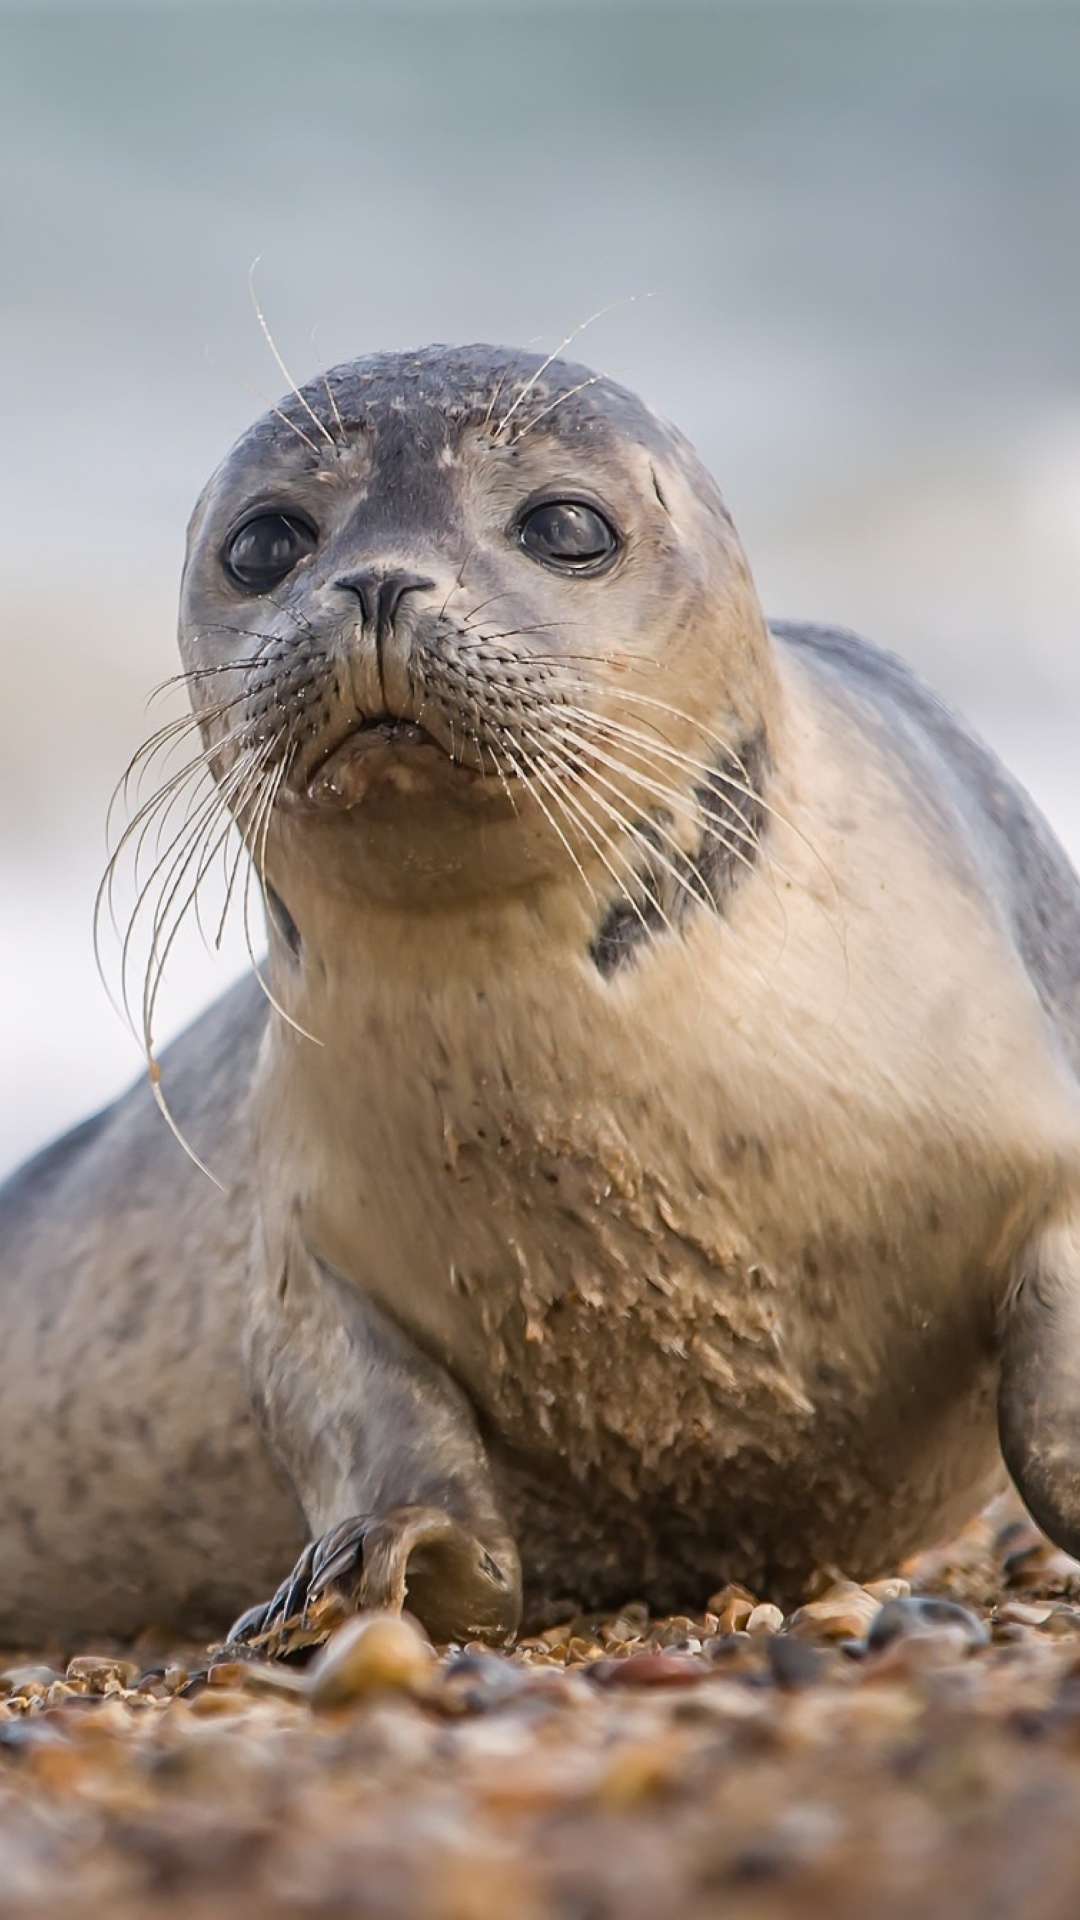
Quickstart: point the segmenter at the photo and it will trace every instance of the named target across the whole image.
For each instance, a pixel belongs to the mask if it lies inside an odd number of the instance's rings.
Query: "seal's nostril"
[[[376,619],[378,595],[381,584],[381,575],[370,569],[338,577],[335,586],[353,593],[359,601],[362,625],[373,626]]]
[[[403,570],[386,573],[372,567],[339,577],[335,583],[338,587],[353,592],[359,600],[363,625],[375,627],[381,634],[392,625],[402,598],[410,591],[434,587],[434,581],[428,577]]]

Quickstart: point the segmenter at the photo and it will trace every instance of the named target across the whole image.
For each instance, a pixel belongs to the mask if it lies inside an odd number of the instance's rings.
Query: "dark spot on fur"
[[[265,891],[268,911],[273,924],[286,947],[294,958],[299,958],[302,943],[299,930],[292,916],[281,897],[271,885],[267,884]]]
[[[655,851],[640,867],[641,889],[621,894],[612,904],[588,952],[602,977],[608,978],[657,936],[679,928],[708,902],[721,913],[741,878],[755,867],[767,816],[761,792],[770,761],[765,735],[760,732],[717,761],[714,774],[692,790],[703,820],[700,840],[694,856],[673,854],[657,828],[671,825],[667,815],[635,822],[639,842]]]
[[[833,1394],[846,1387],[846,1377],[841,1371],[826,1361],[819,1361],[814,1368],[814,1377],[817,1384],[827,1393]]]

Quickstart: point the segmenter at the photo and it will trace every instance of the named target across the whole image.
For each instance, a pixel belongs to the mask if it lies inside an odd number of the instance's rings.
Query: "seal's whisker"
[[[559,406],[584,390],[598,383],[603,376],[594,374],[561,393],[546,406],[528,420],[514,435],[513,444],[517,445],[545,418],[556,411]]]
[[[709,830],[731,854],[750,870],[756,865],[751,855],[762,851],[761,835],[749,820],[735,808],[725,788],[725,775],[713,766],[708,784],[709,792],[726,801],[735,817],[722,825],[712,816],[708,819]],[[693,805],[706,784],[703,777],[689,795],[684,789],[667,785],[655,777],[656,771],[648,744],[625,739],[620,735],[614,735],[613,745],[629,756],[654,769],[647,775],[625,761],[607,761],[614,769],[624,771],[663,803],[669,805],[677,798],[684,807]],[[593,746],[594,726],[582,733],[582,745]],[[595,730],[608,733],[603,716],[595,719]],[[572,716],[579,710],[570,709]]]
[[[540,748],[540,756],[552,780],[547,791],[562,804],[564,817],[574,814],[585,837],[617,888],[636,914],[646,932],[652,931],[642,908],[631,893],[626,892],[628,881],[641,891],[647,903],[671,932],[675,930],[650,886],[626,855],[603,830],[584,805],[568,788],[570,782],[557,779],[558,771],[574,775],[574,770],[553,747],[549,738],[530,733]],[[606,805],[602,797],[592,792],[589,796],[607,810],[611,818],[625,830],[625,826]],[[619,860],[624,870],[621,876],[612,861]]]
[[[207,820],[217,813],[228,812],[229,804],[243,790],[260,755],[268,750],[247,747],[229,770],[214,784],[207,799],[198,803],[159,856],[136,901],[135,913],[140,912],[149,893],[180,844],[194,848],[201,833],[206,831]],[[213,768],[203,770],[213,772]]]
[[[648,850],[652,859],[660,858],[673,881],[686,896],[708,912],[716,914],[717,903],[694,868],[691,855],[659,815],[652,812],[648,822],[648,833],[654,834],[670,848],[673,859],[667,860],[633,821],[613,810],[629,838]],[[586,757],[605,758],[597,754],[594,745],[572,730],[556,727],[557,737],[570,749]],[[586,782],[597,782],[606,792],[625,800],[622,790],[604,775],[593,769],[591,775],[585,774]],[[655,792],[662,795],[669,809],[673,799],[682,810],[693,815],[696,811],[688,802],[686,796],[675,794],[665,795],[663,789],[656,788]],[[618,762],[605,759],[605,763],[623,772]],[[643,787],[652,784],[642,780]],[[630,769],[631,779],[636,777]]]
[[[271,332],[255,291],[254,277],[257,259],[249,271],[249,293],[260,330],[276,364],[292,393],[317,430],[335,453],[338,449],[333,437],[289,372]]]
[[[249,757],[242,758],[218,788],[218,805],[181,849],[168,872],[152,923],[150,949],[144,975],[142,1037],[148,1062],[153,1062],[153,1019],[168,958],[189,909],[213,861],[235,827],[234,806],[244,807],[256,784],[273,744],[268,742]],[[176,902],[194,861],[196,869],[194,881],[178,908]],[[219,834],[216,827],[224,815],[225,823]]]
[[[199,719],[193,714],[187,714],[164,724],[143,742],[131,757],[119,779],[111,797],[107,828],[111,828],[111,814],[118,802],[128,803],[132,781],[137,778],[141,785],[154,761],[168,749],[200,731]]]
[[[211,817],[204,832],[191,842],[166,878],[168,893],[153,921],[149,959],[144,973],[142,1008],[142,1040],[148,1065],[154,1063],[153,1027],[154,1017],[167,963],[188,911],[197,903],[199,889],[214,860],[226,844],[232,828],[231,816],[223,819],[223,809],[217,809]],[[188,881],[189,869],[196,862],[195,876],[183,897],[180,890]],[[200,932],[206,937],[200,921]]]
[[[526,627],[518,626],[508,630],[484,631],[477,636],[476,630],[465,627],[464,632],[470,640],[475,640],[478,636],[482,644],[520,637],[527,637],[533,634],[549,631],[571,623],[550,621]],[[532,665],[531,660],[521,663]]]
[[[697,778],[713,793],[732,806],[732,795],[740,797],[794,835],[805,848],[828,882],[836,904],[842,905],[833,874],[812,839],[782,810],[776,807],[753,782],[735,749],[710,734],[720,754],[741,769],[742,777],[676,748],[655,728],[650,727],[648,734],[589,709],[575,709],[589,725],[601,725],[608,732],[646,756],[655,754]],[[746,815],[741,813],[742,829],[729,822],[730,829],[752,849],[762,845],[760,835]],[[794,878],[771,847],[768,857],[774,869],[790,879]],[[692,723],[690,716],[680,715]]]
[[[159,785],[147,800],[139,799],[139,812],[152,805],[157,795],[165,791],[171,782],[227,753],[228,749],[245,738],[246,728],[242,725],[229,727],[215,739],[206,742],[204,728],[200,725],[193,729],[179,729],[169,738],[159,738],[143,757],[136,776],[136,792],[140,797],[155,760],[163,758],[167,761],[176,750],[187,745],[192,733],[205,742],[197,753],[185,759],[182,766],[163,776]],[[127,800],[129,796],[131,779],[135,769],[133,762],[120,791],[120,796]]]
[[[500,782],[515,815],[519,812],[518,801],[504,768],[500,763],[498,751],[491,743],[482,739],[479,732],[473,731],[472,740],[483,768],[485,751],[490,758],[493,772]]]
[[[710,781],[698,780],[691,795],[703,815],[703,834],[749,871],[762,870],[786,923],[787,910],[776,884],[777,873],[792,885],[797,884],[796,877],[776,853],[773,840],[766,841],[756,827],[734,803],[726,787],[725,776],[714,767]],[[685,789],[666,788],[661,781],[654,782],[631,766],[624,770],[647,786],[662,803],[678,794],[686,802]],[[650,747],[617,736],[613,744],[623,753],[654,768]],[[710,799],[722,802],[726,817],[721,822],[708,804]],[[591,726],[586,741],[591,742],[593,716],[589,716]],[[601,717],[595,722],[603,729],[604,723]]]
[[[507,364],[501,370],[497,381],[493,387],[487,408],[480,422],[480,428],[483,432],[490,426],[494,411],[502,392],[509,374],[509,365]]]
[[[132,863],[134,883],[138,889],[141,858],[147,837],[156,828],[159,835],[173,808],[183,796],[186,788],[194,781],[194,787],[189,799],[189,811],[171,843],[175,845],[191,825],[190,806],[196,801],[199,788],[205,779],[212,778],[212,768],[204,766],[186,767],[176,774],[144,804],[125,830],[107,863],[95,898],[94,915],[94,933],[95,951],[99,952],[101,919],[107,905],[114,931],[118,932],[115,909],[115,894],[121,861],[134,840]],[[216,790],[212,785],[210,795],[198,805],[206,806]],[[168,855],[158,854],[158,863]],[[104,970],[100,968],[107,991]]]
[[[579,790],[588,795],[619,835],[646,855],[649,864],[660,864],[678,889],[684,886],[682,874],[645,833],[588,780],[583,778],[581,771],[562,751],[549,745],[549,757]],[[669,933],[676,937],[678,930],[658,898],[656,889],[612,835],[604,835],[605,843],[613,858],[618,857],[631,881],[638,887]],[[704,903],[710,911],[714,903],[706,898]],[[625,881],[619,881],[620,889],[625,888]],[[632,895],[625,896],[633,904]]]
[[[475,542],[466,552],[462,560],[455,578],[439,610],[438,618],[442,619],[446,614],[447,607],[455,592],[463,590],[464,573],[475,550]]]
[[[262,655],[244,660],[232,660],[182,669],[158,683],[151,691],[147,700],[148,707],[175,687],[188,688],[207,679],[235,673],[256,670],[262,663]],[[196,638],[203,639],[207,633],[225,631],[271,642],[275,636],[261,634],[248,628],[215,626],[201,631]],[[185,717],[198,719],[198,712]]]
[[[327,370],[318,352],[317,329],[312,329],[312,345],[315,350],[321,378],[338,434],[338,445],[342,450],[348,446],[348,438],[344,423],[333,391]]]
[[[497,441],[519,408],[547,371],[560,356],[562,352],[594,324],[609,313],[634,301],[637,296],[629,295],[608,303],[575,326],[552,352],[541,362],[522,386],[495,429],[494,437]]]
[[[692,809],[701,837],[696,854],[684,849],[655,813],[650,816],[648,829],[667,841],[675,856],[677,873],[673,875],[685,898],[695,901],[714,917],[719,914],[721,902],[698,865],[712,843],[750,872],[757,872],[760,866],[781,918],[785,943],[788,930],[787,906],[776,884],[773,869],[790,878],[782,864],[776,861],[771,848],[750,828],[744,837],[757,853],[753,860],[728,835],[724,827],[702,801],[702,790],[699,785],[689,797],[682,789],[669,789],[641,778],[635,768],[623,768],[617,761],[607,763],[652,789],[663,805]],[[589,735],[579,742],[586,755],[596,754],[597,747]],[[721,795],[729,807],[727,796]]]
[[[200,891],[206,872],[197,873],[194,894],[194,909],[196,921],[205,944],[220,952],[235,882],[248,852],[246,837],[248,824],[245,818],[258,802],[267,773],[264,759],[242,790],[232,792],[229,809],[236,840],[236,852],[230,856],[230,836],[226,835],[220,845],[223,883],[225,894],[217,926],[213,935],[209,939],[203,926]]]
[[[513,769],[530,793],[562,845],[590,895],[598,914],[602,909],[599,899],[581,860],[542,794],[537,791],[534,781],[539,780],[554,803],[551,787],[540,768],[529,757],[528,748],[521,742],[524,764],[517,758],[512,747],[504,740],[503,749]]]
[[[651,724],[647,733],[589,709],[566,706],[559,711],[574,714],[590,729],[601,726],[623,749],[651,762],[656,756],[671,764],[675,771],[686,771],[700,786],[723,803],[727,815],[724,831],[714,819],[712,825],[718,838],[733,834],[755,857],[760,856],[786,925],[788,912],[774,880],[776,875],[798,886],[798,876],[778,854],[774,838],[767,840],[737,803],[741,799],[765,818],[776,821],[802,845],[827,882],[832,898],[831,907],[821,906],[839,948],[846,975],[849,966],[843,898],[830,867],[811,837],[760,791],[736,751],[713,735],[718,752],[741,769],[745,777],[741,779],[713,762],[703,761],[676,748]],[[724,843],[735,858],[746,859],[725,837]]]
[[[106,872],[115,871],[118,862],[136,835],[135,863],[137,867],[146,838],[156,825],[159,833],[188,782],[214,771],[213,761],[225,749],[243,736],[243,729],[238,729],[205,749],[166,778],[146,801],[142,801],[128,822],[111,856]],[[109,812],[109,824],[118,795],[113,796]]]
[[[652,729],[647,734],[596,710],[574,706],[568,703],[561,710],[576,717],[590,728],[600,728],[646,759],[658,757],[713,789],[725,791],[725,798],[735,793],[787,825],[791,824],[767,802],[755,786],[717,765],[715,760],[701,759],[672,746],[664,736]],[[743,815],[743,829],[734,829],[752,847],[760,846],[760,835]],[[711,736],[717,753],[734,762],[739,759],[735,752],[716,736]]]
[[[235,847],[230,856],[227,846],[223,853],[224,896],[212,943],[215,951],[220,952],[238,878],[248,852],[242,829],[237,822]],[[198,903],[195,910],[198,917]]]
[[[745,780],[746,772],[735,750],[704,724],[701,720],[670,704],[634,690],[619,688],[619,698],[640,706],[646,706],[673,718],[697,731],[736,765]],[[740,790],[738,780],[732,775],[723,774],[731,786],[744,792],[747,798],[753,799],[757,804],[766,805],[762,795],[752,786],[743,786]],[[669,751],[676,753],[681,751],[668,743]]]
[[[129,843],[146,822],[150,822],[159,810],[194,777],[206,756],[200,755],[197,762],[188,762],[165,777],[147,799],[141,801],[135,813],[129,818],[110,858],[110,868],[125,851]],[[126,799],[122,784],[112,797],[109,805],[106,827],[107,835],[111,840],[113,828],[113,817],[120,799]]]
[[[503,599],[513,597],[512,590],[508,589],[502,592],[491,595],[464,614],[460,616],[461,631],[471,637],[474,631],[474,623],[478,617],[485,609]],[[444,614],[446,609],[445,603],[442,610]]]
[[[250,925],[250,883],[253,870],[257,874],[264,911],[266,907],[266,849],[270,825],[279,792],[295,753],[295,746],[291,744],[285,757],[264,779],[262,791],[253,808],[250,826],[252,850],[245,877],[242,922],[247,953],[256,981],[269,1004],[282,1020],[298,1034],[319,1047],[324,1043],[293,1017],[276,997],[254,951]]]
[[[182,825],[158,860],[140,891],[130,918],[124,945],[123,959],[126,970],[131,942],[146,902],[154,889],[158,889],[158,903],[153,915],[147,972],[153,967],[156,944],[192,861],[200,857],[199,880],[204,876],[210,861],[201,862],[200,851],[210,845],[219,820],[223,817],[227,820],[226,835],[232,823],[230,804],[245,788],[257,767],[257,755],[249,753],[241,757],[221,782],[215,785],[207,799],[198,805],[193,816]],[[213,842],[215,849],[222,842]]]

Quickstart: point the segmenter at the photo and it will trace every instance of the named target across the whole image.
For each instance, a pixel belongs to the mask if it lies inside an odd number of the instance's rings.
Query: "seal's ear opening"
[[[1007,1468],[1031,1516],[1057,1546],[1080,1559],[1080,1218],[1046,1229],[1032,1253],[1008,1315],[1003,1336],[998,1410],[1000,1443]]]

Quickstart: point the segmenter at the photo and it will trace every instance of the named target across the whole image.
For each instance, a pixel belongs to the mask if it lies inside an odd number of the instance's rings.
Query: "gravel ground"
[[[378,1615],[338,1624],[303,1666],[317,1632],[290,1630],[279,1647],[287,1659],[237,1661],[201,1648],[154,1645],[4,1656],[0,1711],[0,1915],[282,1920],[291,1915],[393,1916],[395,1920],[884,1920],[915,1915],[952,1920],[1074,1920],[1080,1908],[1080,1565],[1052,1549],[1013,1509],[998,1506],[951,1545],[866,1588],[827,1574],[803,1609],[787,1617],[735,1587],[711,1597],[702,1613],[651,1621],[640,1606],[554,1628],[501,1655],[477,1646],[433,1651],[413,1624]]]

